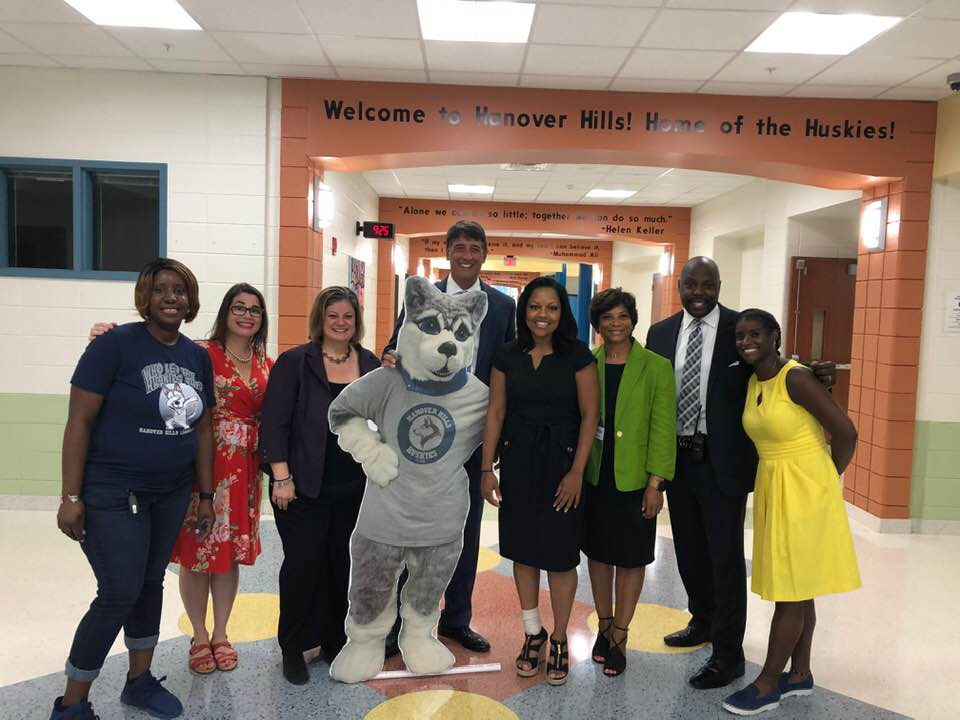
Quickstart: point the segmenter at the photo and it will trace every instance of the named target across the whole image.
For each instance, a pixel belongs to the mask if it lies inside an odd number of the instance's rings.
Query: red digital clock
[[[390,239],[394,237],[394,223],[372,222],[357,222],[357,234],[367,238]]]

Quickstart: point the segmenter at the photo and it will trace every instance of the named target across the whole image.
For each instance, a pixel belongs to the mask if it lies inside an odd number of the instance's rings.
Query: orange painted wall
[[[304,299],[321,281],[319,239],[305,226],[306,185],[312,167],[349,171],[382,168],[501,162],[544,162],[637,164],[728,172],[837,189],[862,188],[866,200],[880,193],[891,198],[886,250],[860,258],[855,310],[851,413],[859,427],[861,442],[847,480],[845,498],[881,518],[907,518],[923,279],[936,125],[936,104],[919,102],[625,93],[302,80],[284,80],[281,161],[281,346],[294,339],[303,323]],[[476,122],[476,107],[494,112],[526,113],[527,127]],[[624,120],[624,130],[582,127],[582,112],[605,111]],[[665,311],[679,308],[674,272],[661,283]],[[390,114],[421,111],[420,122],[381,122],[375,118],[382,107]],[[673,270],[688,259],[689,245],[672,241]],[[670,130],[646,129],[647,112],[672,123]],[[828,137],[805,134],[804,128],[813,121],[828,128]],[[364,116],[372,104],[374,120],[346,119],[344,107]],[[446,224],[423,229],[423,234],[438,235],[450,224]],[[333,119],[327,109],[340,102],[340,119]],[[675,132],[675,120],[691,122],[682,132]],[[460,112],[460,123],[452,124],[453,112]]]

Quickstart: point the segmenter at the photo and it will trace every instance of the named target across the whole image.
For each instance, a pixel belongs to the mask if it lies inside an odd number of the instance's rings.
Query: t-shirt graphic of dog
[[[160,414],[167,430],[180,429],[189,429],[192,422],[198,419],[202,412],[203,404],[193,387],[178,383],[160,385],[159,406]]]

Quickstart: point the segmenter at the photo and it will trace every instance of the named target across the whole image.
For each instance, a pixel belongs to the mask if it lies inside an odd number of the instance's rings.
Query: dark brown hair
[[[485,254],[488,252],[488,246],[485,231],[481,225],[475,221],[463,220],[456,223],[449,228],[446,235],[446,249],[448,253],[452,244],[462,236],[470,240],[474,240],[481,243]]]
[[[528,283],[520,294],[517,304],[517,341],[521,350],[525,352],[534,347],[534,341],[526,319],[527,306],[534,291],[541,288],[551,289],[557,294],[561,310],[561,315],[557,328],[553,333],[551,339],[553,350],[558,355],[563,355],[569,352],[575,345],[578,340],[577,334],[578,328],[569,303],[569,296],[565,287],[550,276],[541,276]]]
[[[266,305],[263,294],[256,287],[244,282],[240,282],[231,287],[224,296],[213,327],[208,338],[225,347],[227,331],[227,319],[236,296],[243,293],[249,294],[256,297],[262,311],[260,327],[251,339],[250,346],[255,353],[259,354],[264,353],[268,335],[268,322]]]
[[[331,286],[321,290],[316,296],[311,309],[309,319],[309,339],[318,344],[322,343],[324,318],[330,305],[346,299],[352,305],[355,316],[355,331],[350,341],[352,345],[359,348],[364,332],[362,313],[358,297],[355,292],[344,286]]]
[[[181,262],[168,258],[158,258],[147,263],[140,272],[135,285],[134,294],[135,304],[137,311],[144,320],[150,320],[150,304],[154,288],[156,277],[161,271],[170,271],[179,275],[186,285],[188,300],[188,312],[183,321],[188,323],[195,319],[200,309],[198,281],[192,272]]]
[[[598,293],[591,301],[589,309],[590,322],[594,329],[599,333],[599,324],[601,316],[619,306],[624,306],[634,326],[638,324],[638,314],[635,296],[619,287],[615,288],[609,288]]]

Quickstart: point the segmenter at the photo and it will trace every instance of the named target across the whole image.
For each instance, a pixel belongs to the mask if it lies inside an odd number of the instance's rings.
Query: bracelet
[[[277,488],[281,488],[292,482],[292,475],[280,480],[274,480],[273,487]]]
[[[209,501],[213,501],[214,497],[214,493],[203,492],[199,492],[198,497],[200,501],[206,500]]]
[[[491,469],[483,469],[482,468],[481,473],[494,473],[494,471],[491,467]]]
[[[64,494],[61,498],[61,505],[64,501],[68,501],[74,504],[81,502],[81,498],[80,495],[72,494]]]

